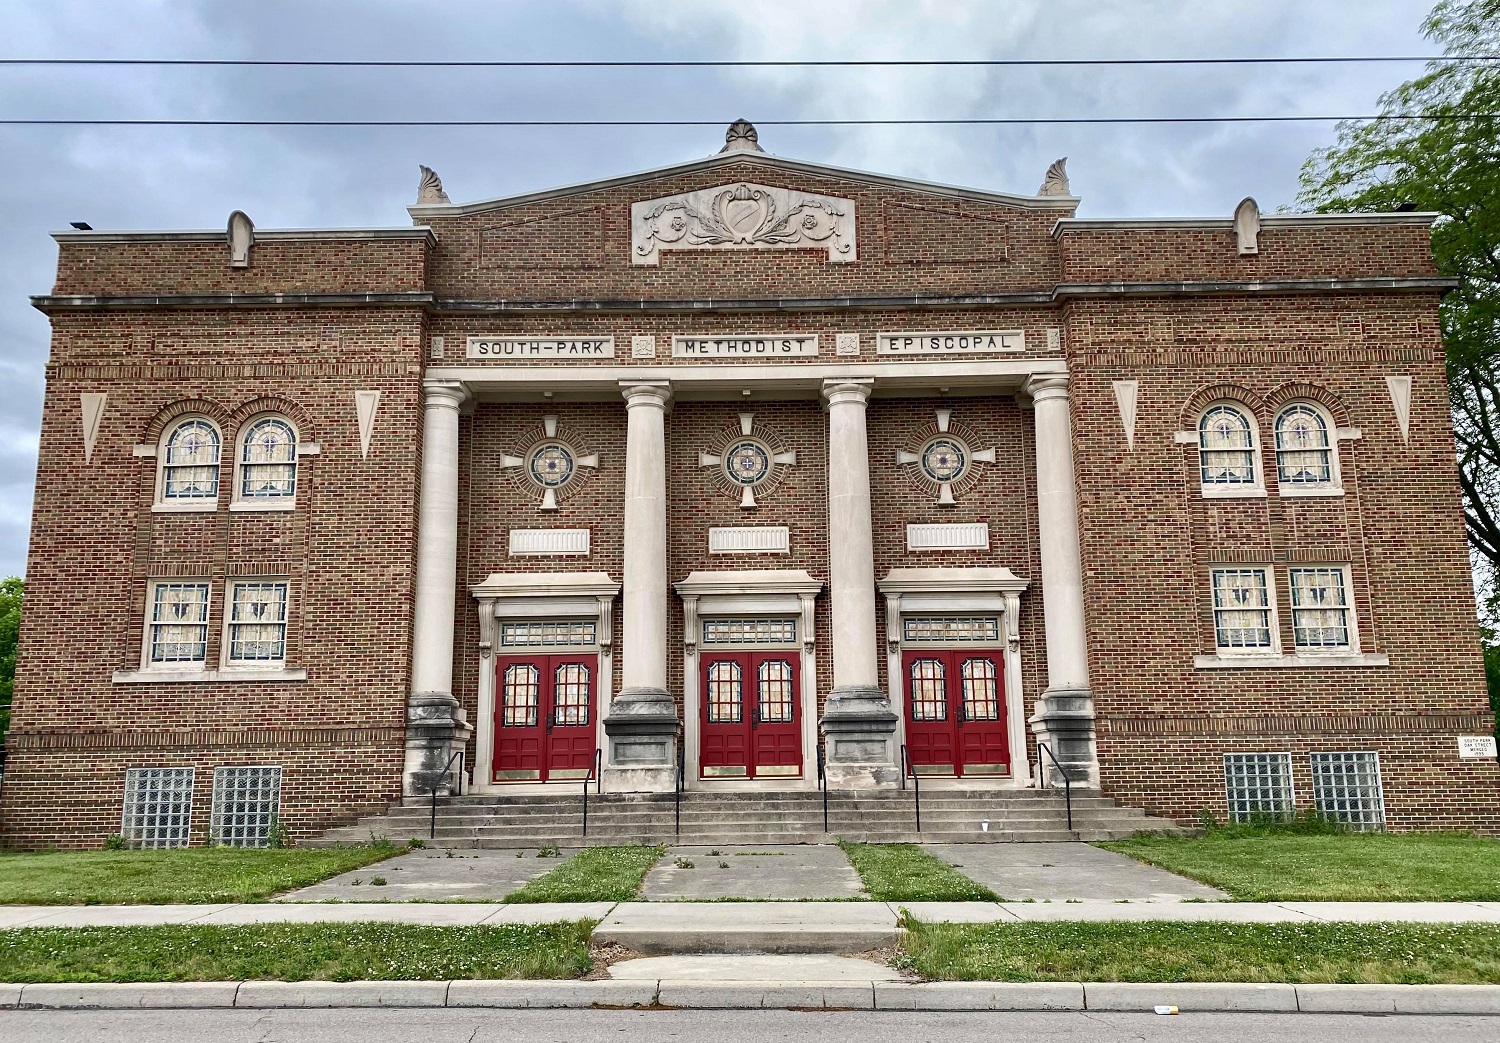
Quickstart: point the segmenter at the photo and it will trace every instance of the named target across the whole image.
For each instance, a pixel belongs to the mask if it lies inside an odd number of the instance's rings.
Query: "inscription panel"
[[[997,352],[1022,352],[1026,349],[1024,331],[971,330],[963,331],[897,333],[881,333],[877,335],[877,355],[943,355]]]
[[[615,354],[613,337],[543,337],[539,338],[517,337],[492,337],[470,336],[467,342],[467,358],[497,362],[515,361],[524,362],[552,358],[580,359],[593,358],[613,358]]]
[[[820,351],[819,336],[814,334],[726,337],[674,336],[672,340],[672,357],[677,358],[781,358],[818,355]]]

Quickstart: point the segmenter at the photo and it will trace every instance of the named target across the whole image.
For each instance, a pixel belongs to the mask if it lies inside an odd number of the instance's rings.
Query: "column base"
[[[672,792],[676,786],[680,730],[675,701],[663,688],[628,688],[619,693],[612,702],[603,723],[608,745],[606,760],[603,770],[603,788],[612,792]]]
[[[448,692],[412,693],[408,701],[406,745],[402,792],[404,796],[430,796],[434,791],[443,796],[453,795],[461,789],[462,758],[450,762],[454,753],[462,749],[471,731],[459,702]]]
[[[1074,787],[1099,788],[1099,772],[1094,725],[1095,717],[1092,691],[1086,688],[1050,689],[1038,700],[1036,711],[1029,723],[1038,743],[1046,743],[1053,755],[1064,767]],[[1046,754],[1038,750],[1040,782],[1045,788],[1061,788],[1064,783],[1062,775]]]
[[[825,772],[829,789],[869,789],[898,786],[901,779],[895,740],[897,716],[891,709],[888,695],[882,688],[872,685],[837,686],[830,694],[821,723],[825,746]]]

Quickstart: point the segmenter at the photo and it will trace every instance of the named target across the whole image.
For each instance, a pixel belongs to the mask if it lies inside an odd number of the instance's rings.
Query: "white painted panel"
[[[509,552],[510,556],[535,555],[559,556],[568,555],[588,555],[590,551],[590,529],[512,529],[509,533]]]
[[[710,527],[709,532],[709,553],[789,553],[789,528],[785,526],[753,526],[749,527]]]
[[[911,524],[907,526],[907,550],[934,550],[989,549],[989,535],[987,523],[954,523],[950,524]]]

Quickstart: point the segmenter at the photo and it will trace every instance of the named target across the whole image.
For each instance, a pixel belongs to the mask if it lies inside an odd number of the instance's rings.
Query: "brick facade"
[[[817,382],[874,374],[867,413],[875,580],[901,568],[1008,569],[1024,581],[1016,645],[1026,719],[1048,686],[1035,419],[1025,392],[1027,372],[1067,370],[1099,784],[1122,802],[1184,821],[1224,812],[1223,753],[1291,752],[1298,805],[1311,803],[1310,751],[1378,751],[1390,827],[1500,830],[1500,773],[1494,760],[1457,758],[1457,737],[1491,732],[1459,501],[1427,226],[1410,214],[1360,219],[1265,218],[1257,254],[1239,255],[1231,222],[1090,222],[1073,219],[1073,199],[1010,197],[869,177],[747,154],[520,200],[414,209],[420,229],[258,234],[248,268],[232,268],[222,235],[63,233],[55,290],[36,303],[52,316],[53,335],[0,835],[8,846],[96,846],[119,828],[127,767],[197,767],[192,842],[205,841],[212,768],[239,763],[283,766],[281,820],[294,836],[307,837],[400,798],[411,679],[425,380],[465,381],[473,398],[460,419],[452,690],[471,724],[481,715],[481,632],[472,588],[494,574],[605,573],[618,584],[627,554],[620,512],[626,488],[624,378],[672,381],[674,398],[665,422],[668,582],[695,571],[792,569],[821,582],[814,635],[820,713],[833,682],[827,502],[829,427]],[[743,182],[853,201],[859,259],[838,264],[819,248],[663,250],[655,266],[631,263],[631,203]],[[226,585],[236,576],[281,576],[291,589],[285,666],[305,679],[139,680],[150,580],[177,577],[208,581],[212,594],[205,662],[220,662]],[[1274,578],[1281,649],[1295,649],[1286,571],[1301,561],[1349,567],[1359,651],[1389,665],[1216,667],[1210,570],[1225,565],[1265,568]],[[1258,424],[1264,497],[1211,499],[1199,491],[1197,446],[1180,439],[1210,402],[1238,400]],[[236,432],[265,412],[289,418],[303,446],[293,511],[231,511]],[[1337,427],[1342,496],[1292,497],[1277,486],[1272,423],[1287,401],[1317,402]],[[216,510],[153,512],[162,433],[186,414],[211,419],[225,439]],[[701,458],[737,431],[744,412],[766,440],[797,455],[749,510]],[[939,410],[972,450],[994,449],[994,462],[973,463],[948,506],[899,459],[939,433]],[[613,337],[614,358],[532,360],[519,366],[464,357],[467,337]],[[774,361],[673,358],[672,336],[819,335],[820,354]],[[547,416],[570,448],[600,460],[543,512],[539,487],[506,462],[543,440]],[[879,332],[1021,330],[1025,350],[929,357],[876,354]],[[788,554],[709,554],[710,526],[787,525]],[[510,529],[588,528],[588,557],[511,556]],[[908,524],[985,523],[988,550],[907,551]],[[684,713],[683,603],[669,596],[667,686]],[[107,395],[90,460],[85,460],[81,395]],[[1403,439],[1386,377],[1411,378],[1409,430]],[[1114,385],[1138,382],[1133,446],[1128,444]],[[362,448],[356,392],[379,391],[368,453]],[[620,690],[626,620],[614,614],[612,692]],[[884,609],[875,618],[881,685],[888,684]],[[632,338],[655,337],[655,358],[632,359]],[[859,355],[834,354],[839,333],[859,335]]]

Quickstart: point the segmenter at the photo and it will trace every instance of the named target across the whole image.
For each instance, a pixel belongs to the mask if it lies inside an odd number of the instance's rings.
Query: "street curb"
[[[839,1009],[929,1011],[1083,1011],[1142,1012],[1169,1005],[1183,1012],[1380,1013],[1443,1015],[1500,1015],[1500,986],[1231,983],[924,982],[854,981],[712,981],[666,980],[517,980],[302,982],[261,981],[170,983],[0,983],[0,1009],[160,1009],[225,1008],[260,1009],[393,1007],[508,1008]]]

